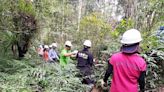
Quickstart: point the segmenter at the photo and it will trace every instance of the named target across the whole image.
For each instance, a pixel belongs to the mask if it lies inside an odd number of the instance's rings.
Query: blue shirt
[[[49,58],[52,62],[53,60],[54,59],[60,60],[59,59],[59,58],[55,50],[54,49],[50,49],[49,52]]]

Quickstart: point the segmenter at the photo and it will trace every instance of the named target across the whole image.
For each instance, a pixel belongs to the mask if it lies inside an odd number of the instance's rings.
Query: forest
[[[143,40],[140,43],[140,55],[146,62],[147,66],[145,80],[145,92],[164,92],[164,0],[0,0],[0,63],[0,92],[108,92],[111,84],[112,77],[108,77],[108,88],[102,88],[100,81],[104,77],[108,64],[109,60],[113,54],[120,51],[121,44],[120,41],[124,32],[130,29],[137,29],[141,34]],[[92,44],[90,51],[93,55],[93,68],[94,72],[91,76],[95,81],[94,87],[91,91],[90,86],[82,83],[82,77],[79,77],[79,71],[76,66],[77,64],[77,59],[73,57],[69,60],[68,64],[64,67],[61,66],[58,61],[54,63],[48,63],[38,55],[37,50],[40,45],[50,45],[53,43],[57,43],[56,51],[60,54],[65,45],[65,41],[71,41],[72,43],[71,51],[77,50],[79,51],[83,49],[83,42],[86,40],[90,40]],[[127,92],[126,90],[121,92]]]

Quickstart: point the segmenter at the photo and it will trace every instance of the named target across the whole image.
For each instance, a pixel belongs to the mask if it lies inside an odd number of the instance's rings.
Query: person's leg
[[[92,71],[90,67],[85,67],[84,70],[84,80],[86,84],[94,84],[94,80],[91,79],[91,77]]]

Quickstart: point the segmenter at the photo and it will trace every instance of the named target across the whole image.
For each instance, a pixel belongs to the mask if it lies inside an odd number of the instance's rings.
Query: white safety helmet
[[[57,47],[57,43],[52,43],[52,46]]]
[[[72,47],[72,45],[71,41],[67,41],[66,40],[65,45]]]
[[[44,46],[40,45],[39,44],[39,48],[42,48]]]
[[[126,33],[125,31],[122,37],[121,42],[123,44],[132,44],[140,42],[142,39],[141,35],[139,31],[135,29],[129,29],[131,30],[127,30]]]
[[[49,46],[48,45],[44,45],[44,48],[49,49]]]
[[[52,45],[49,45],[49,48],[52,48]]]
[[[89,40],[85,40],[83,44],[84,46],[91,47],[91,41]]]

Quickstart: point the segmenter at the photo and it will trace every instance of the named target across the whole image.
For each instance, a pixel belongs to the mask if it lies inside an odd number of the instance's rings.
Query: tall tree
[[[83,5],[82,0],[79,0],[78,11],[78,26],[77,24],[78,28],[77,26],[77,31],[79,31],[80,27],[81,16],[82,10]]]

